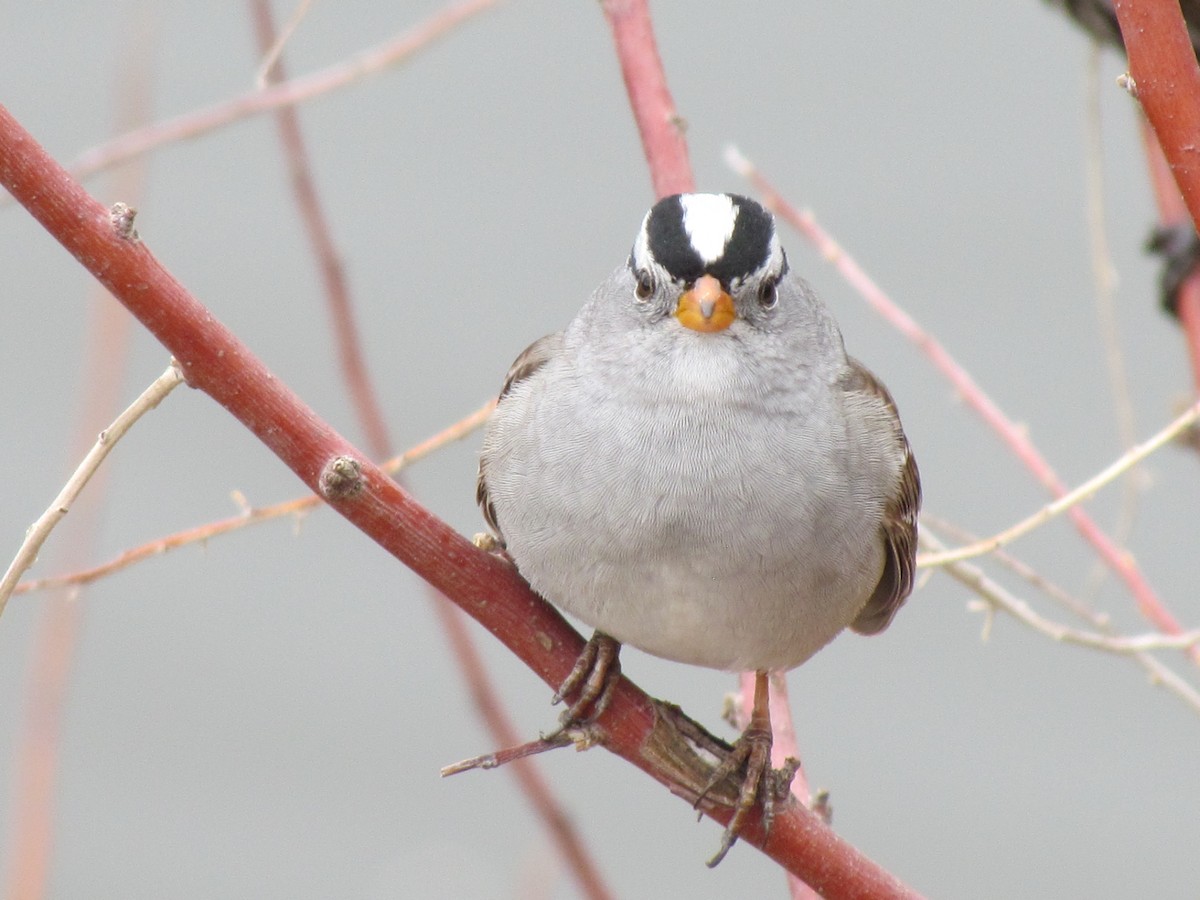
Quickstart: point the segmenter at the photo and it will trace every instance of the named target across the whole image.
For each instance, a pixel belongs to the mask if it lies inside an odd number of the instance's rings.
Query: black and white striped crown
[[[781,273],[785,265],[783,250],[778,242],[773,216],[756,201],[739,195],[720,193],[716,194],[680,194],[666,197],[654,205],[644,219],[631,255],[631,264],[634,270],[659,268],[674,280],[689,283],[705,274],[714,276],[726,285],[737,284],[760,271],[769,270]]]

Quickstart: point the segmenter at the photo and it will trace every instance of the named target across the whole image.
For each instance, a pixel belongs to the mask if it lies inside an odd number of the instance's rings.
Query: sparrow
[[[890,394],[871,372],[845,352],[839,327],[811,287],[790,269],[771,214],[751,198],[721,192],[666,196],[647,212],[626,262],[606,277],[566,329],[535,341],[511,366],[484,436],[476,496],[495,538],[536,593],[596,630],[555,700],[579,692],[564,718],[587,722],[602,715],[619,669],[618,650],[623,643],[669,660],[721,670],[757,673],[751,723],[716,770],[705,793],[730,773],[741,774],[739,797],[714,865],[729,850],[758,800],[768,829],[774,799],[767,672],[794,669],[848,627],[863,635],[883,632],[912,590],[921,489],[918,468]]]

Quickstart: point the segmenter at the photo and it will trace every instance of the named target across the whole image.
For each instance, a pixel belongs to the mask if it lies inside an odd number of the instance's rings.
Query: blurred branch
[[[144,245],[115,236],[106,211],[57,165],[8,112],[0,106],[0,181],[55,238],[106,286],[147,329],[174,354],[189,384],[208,394],[235,417],[340,514],[483,624],[548,685],[556,686],[566,677],[583,647],[583,640],[552,607],[532,592],[509,563],[480,551],[414,500],[305,405],[167,271]],[[903,897],[913,893],[828,829],[819,818],[794,802],[778,811],[768,840],[757,817],[748,824],[742,837],[828,897]],[[623,677],[616,688],[610,709],[599,719],[605,746],[675,792],[694,802],[712,767],[693,753],[650,698]],[[731,797],[717,797],[700,805],[702,812],[724,825],[732,815]]]
[[[1107,223],[1101,82],[1103,46],[1100,39],[1093,35],[1085,71],[1085,179],[1087,198],[1087,231],[1089,236],[1094,284],[1094,307],[1108,375],[1119,449],[1126,451],[1137,441],[1137,425],[1127,362],[1117,310],[1116,297],[1118,278],[1107,233]],[[1139,497],[1145,482],[1134,469],[1131,477],[1123,480],[1118,512],[1111,526],[1115,543],[1125,546],[1132,536],[1137,517]],[[1088,592],[1094,594],[1111,572],[1101,560],[1095,560],[1088,575]]]
[[[646,0],[603,0],[602,5],[610,27],[628,96],[638,129],[656,197],[693,191],[695,184],[684,135],[686,124],[676,109],[667,84]],[[774,738],[771,765],[778,767],[786,757],[799,758],[794,726],[788,701],[785,673],[777,673],[770,695]],[[812,887],[793,873],[788,874],[789,893],[798,900],[815,895]],[[743,709],[748,710],[753,706],[754,673],[743,673],[739,681]],[[792,782],[793,793],[807,809],[809,800],[806,776],[799,772]]]
[[[265,7],[265,13],[255,12],[256,27],[263,23],[270,25],[271,37],[265,46],[260,45],[263,55],[255,77],[255,85],[261,89],[272,83],[286,80],[279,62],[284,47],[311,8],[312,0],[300,0],[292,15],[276,36],[274,34],[269,5]],[[252,10],[258,10],[262,7],[258,0],[252,4]]]
[[[368,373],[345,273],[312,177],[311,166],[295,106],[277,106],[274,114],[295,201],[319,271],[336,337],[343,377],[349,391],[359,423],[363,429],[367,448],[374,458],[381,459],[391,452],[390,441],[381,408]],[[250,7],[259,48],[273,63],[263,74],[269,84],[287,78],[283,61],[279,54],[283,45],[276,46],[274,27],[268,0],[251,0]]]
[[[51,595],[35,612],[36,623],[23,687],[25,708],[18,727],[13,763],[15,773],[7,845],[10,859],[4,895],[12,900],[39,900],[49,894],[61,787],[61,762],[69,696],[87,607],[78,589]],[[72,429],[71,458],[84,454],[99,433],[103,443],[108,421],[122,406],[123,380],[135,323],[98,283],[94,281],[86,292],[88,309],[83,356],[79,363],[77,390],[78,406]],[[126,17],[113,92],[115,130],[124,130],[146,121],[153,105],[153,48],[157,47],[154,10],[145,3],[134,3]],[[89,482],[86,502],[74,506],[71,526],[62,537],[54,557],[70,567],[82,566],[93,557],[111,468],[98,468]],[[137,241],[135,204],[143,191],[145,166],[135,163],[116,170],[107,188],[126,201],[112,204],[108,221],[115,236],[124,241]],[[161,388],[163,397],[177,382],[179,374],[173,364],[150,390],[151,395]]]
[[[498,0],[467,0],[436,13],[415,27],[374,48],[364,51],[352,58],[305,76],[260,90],[255,90],[212,106],[140,128],[103,143],[81,154],[70,166],[71,173],[80,180],[169,143],[190,139],[249,117],[283,106],[290,106],[347,86],[398,64],[446,35],[463,22],[494,5]]]

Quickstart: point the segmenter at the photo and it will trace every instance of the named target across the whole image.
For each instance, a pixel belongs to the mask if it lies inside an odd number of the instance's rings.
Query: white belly
[[[507,453],[489,455],[487,471],[490,494],[508,548],[522,574],[542,596],[588,624],[649,653],[677,661],[729,670],[795,667],[816,652],[853,619],[877,583],[883,565],[878,500],[855,496],[854,484],[868,473],[853,470],[844,435],[836,426],[814,431],[811,421],[835,417],[713,405],[701,397],[682,403],[616,405],[602,397],[577,397],[572,409],[544,409],[534,400],[502,406],[491,430],[506,433]],[[539,438],[511,440],[514,430]]]

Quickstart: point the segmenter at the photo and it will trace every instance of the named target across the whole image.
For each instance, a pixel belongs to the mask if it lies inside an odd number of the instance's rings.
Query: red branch
[[[1200,229],[1200,146],[1196,143],[1200,130],[1200,68],[1178,0],[1117,0],[1115,7],[1138,99],[1156,137],[1187,211],[1196,227]],[[1200,287],[1195,276],[1188,278],[1179,296],[1179,318],[1188,340],[1195,383],[1200,388]],[[1165,191],[1155,175],[1157,162],[1151,150],[1148,155],[1164,225],[1176,224],[1183,219],[1178,198]]]
[[[656,198],[694,190],[694,180],[683,134],[684,122],[677,112],[667,84],[656,44],[646,0],[604,0],[603,9],[611,29],[625,85],[641,138]]]
[[[555,687],[566,677],[583,646],[583,640],[554,609],[534,594],[510,565],[479,550],[420,505],[308,408],[154,258],[145,245],[116,233],[107,212],[44,151],[4,107],[0,106],[0,183],[175,356],[190,384],[211,396],[241,422],[335,510],[480,622],[546,683]],[[828,897],[878,898],[915,896],[903,885],[833,833],[814,815],[793,802],[777,815],[767,846],[757,819],[746,829],[744,838]],[[664,725],[651,698],[623,678],[601,722],[604,746],[679,793],[688,794],[680,779],[693,775],[678,758],[664,758]],[[703,804],[703,812],[725,825],[732,810],[725,804]],[[340,467],[341,478],[329,477],[340,457],[355,461]]]
[[[1169,229],[1190,223],[1190,216],[1154,131],[1143,117],[1141,130],[1150,178],[1159,211],[1160,221],[1163,227]],[[1200,267],[1190,273],[1179,286],[1176,302],[1176,310],[1187,341],[1192,366],[1194,383],[1200,388]]]

